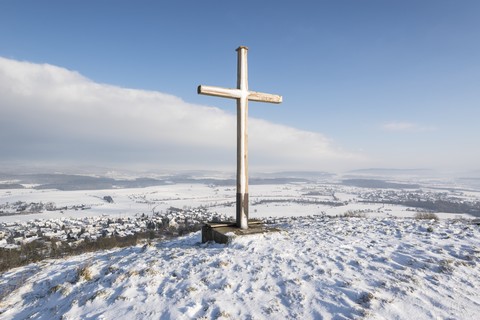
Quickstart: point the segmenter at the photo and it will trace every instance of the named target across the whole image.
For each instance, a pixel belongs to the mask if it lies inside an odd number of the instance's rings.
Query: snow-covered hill
[[[408,218],[340,218],[318,217],[285,218],[277,223],[284,232],[235,238],[229,245],[201,244],[199,233],[149,246],[120,249],[82,255],[61,260],[49,260],[8,271],[0,275],[0,319],[216,319],[220,318],[245,319],[475,319],[480,312],[480,227],[467,220],[419,220]]]

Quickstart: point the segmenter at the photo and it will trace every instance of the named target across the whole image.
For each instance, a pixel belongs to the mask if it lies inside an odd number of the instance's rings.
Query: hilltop
[[[58,260],[48,260],[11,270],[2,274],[0,280],[1,299],[0,310],[2,319],[87,319],[216,319],[220,318],[243,319],[412,319],[450,318],[461,319],[474,319],[480,311],[480,249],[480,228],[470,220],[458,219],[424,220],[408,218],[358,218],[311,216],[283,218],[273,221],[284,232],[237,238],[227,245],[201,244],[199,232],[177,238],[148,245],[97,252]]]

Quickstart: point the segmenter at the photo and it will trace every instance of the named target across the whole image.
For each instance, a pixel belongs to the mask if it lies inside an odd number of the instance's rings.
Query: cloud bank
[[[42,162],[106,165],[147,166],[157,168],[200,169],[235,169],[236,121],[235,116],[218,108],[191,104],[177,97],[159,92],[129,89],[94,82],[73,71],[51,65],[16,61],[0,57],[0,147],[1,161]],[[307,169],[312,170],[340,170],[356,166],[363,160],[362,156],[341,150],[322,134],[300,130],[258,119],[249,118],[249,143],[250,165],[263,170]]]

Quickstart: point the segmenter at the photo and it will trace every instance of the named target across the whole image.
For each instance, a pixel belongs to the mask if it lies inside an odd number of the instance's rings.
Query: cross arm
[[[211,86],[199,85],[197,89],[198,94],[202,94],[206,95],[223,97],[226,98],[237,99],[241,98],[241,90],[237,89],[226,88]]]
[[[282,96],[278,95],[271,94],[258,92],[253,91],[249,91],[248,94],[248,100],[253,101],[265,102],[278,104],[282,102]]]

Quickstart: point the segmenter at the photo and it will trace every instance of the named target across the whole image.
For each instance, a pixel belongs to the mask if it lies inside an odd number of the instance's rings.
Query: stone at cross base
[[[282,96],[258,92],[248,90],[248,86],[247,47],[241,46],[236,49],[237,53],[237,88],[226,88],[200,85],[197,92],[201,94],[233,99],[237,100],[237,170],[236,217],[236,223],[207,223],[202,229],[202,242],[213,241],[223,243],[229,242],[229,234],[241,235],[267,232],[271,230],[278,231],[278,229],[266,228],[258,221],[249,220],[249,216],[248,209],[249,205],[248,194],[248,100],[252,101],[274,103],[282,103]]]

